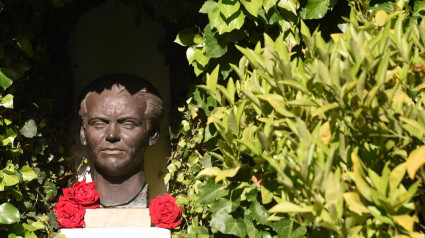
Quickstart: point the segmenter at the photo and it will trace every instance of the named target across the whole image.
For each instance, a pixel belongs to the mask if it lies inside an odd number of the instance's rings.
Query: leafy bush
[[[68,36],[73,17],[78,16],[70,13],[80,13],[87,5],[81,4],[72,11],[65,7],[70,1],[43,0],[39,1],[0,1],[0,32],[1,36],[0,47],[0,143],[0,237],[55,237],[58,226],[55,215],[51,208],[56,201],[59,189],[67,186],[72,174],[73,160],[68,154],[72,142],[68,129],[68,120],[72,112],[72,98],[71,63],[67,55],[67,47]]]
[[[166,182],[171,179],[170,188],[183,208],[187,226],[175,232],[173,236],[206,237],[210,234],[228,234],[243,237],[260,237],[264,236],[295,237],[307,234],[312,237],[422,237],[424,219],[424,141],[425,125],[423,93],[424,83],[424,59],[425,26],[423,22],[418,25],[423,7],[418,1],[411,5],[388,2],[369,8],[369,2],[350,1],[351,12],[342,25],[343,33],[330,34],[331,42],[325,42],[319,30],[312,32],[301,19],[305,10],[299,9],[296,1],[280,1],[272,10],[287,13],[286,3],[293,7],[298,20],[292,32],[299,32],[301,37],[292,44],[287,31],[282,30],[280,36],[265,34],[263,42],[251,47],[236,47],[244,55],[237,64],[231,66],[234,73],[226,74],[222,69],[227,63],[212,64],[209,60],[203,69],[215,68],[205,75],[205,81],[188,101],[187,108],[182,108],[185,118],[182,122],[180,136],[175,145]],[[189,44],[188,57],[196,72],[200,60],[207,58],[208,32],[212,27],[206,26],[203,38],[193,34],[193,45]],[[215,39],[221,41],[225,33],[220,34],[220,25],[214,22]],[[203,7],[220,8],[220,4],[207,1]],[[267,7],[265,1],[257,7],[258,13]],[[182,41],[185,31],[176,38],[181,43],[192,41]],[[230,1],[234,8],[237,4],[244,11],[235,1]],[[210,12],[210,23],[215,20]],[[245,41],[241,40],[237,44],[243,46]]]

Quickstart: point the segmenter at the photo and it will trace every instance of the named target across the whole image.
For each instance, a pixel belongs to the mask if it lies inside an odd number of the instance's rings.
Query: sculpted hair
[[[87,86],[83,90],[79,97],[80,105],[79,113],[83,128],[87,120],[87,115],[86,100],[90,94],[95,92],[99,94],[106,90],[110,90],[116,93],[120,93],[127,92],[134,96],[138,96],[146,100],[146,108],[145,113],[150,123],[150,132],[155,131],[159,131],[159,125],[163,115],[163,103],[160,95],[156,88],[146,80],[137,76],[128,74],[111,74],[100,77],[94,80]]]

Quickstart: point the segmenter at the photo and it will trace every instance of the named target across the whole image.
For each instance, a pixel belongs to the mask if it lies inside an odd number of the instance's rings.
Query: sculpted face
[[[143,155],[145,150],[149,143],[149,122],[144,113],[146,109],[146,101],[139,96],[132,96],[126,91],[117,93],[110,90],[106,90],[101,93],[93,93],[88,96],[86,101],[87,119],[85,123],[85,135],[87,143],[90,148],[95,164],[106,176],[113,177],[119,177],[129,175],[143,167]]]

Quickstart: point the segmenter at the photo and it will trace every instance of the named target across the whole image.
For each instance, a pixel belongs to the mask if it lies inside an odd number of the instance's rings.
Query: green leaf
[[[15,185],[19,183],[19,178],[17,174],[13,171],[6,170],[4,171],[3,172],[3,180],[5,184],[5,186],[11,186]]]
[[[24,125],[19,131],[23,136],[28,138],[32,138],[37,135],[37,127],[35,121],[33,119],[29,119],[31,120],[26,121]]]
[[[217,40],[218,34],[217,32],[213,32],[209,24],[205,27],[204,32],[206,40],[205,42],[206,52],[206,56],[212,58],[217,58],[223,56],[227,51],[227,45],[222,44]]]
[[[285,202],[278,203],[278,204],[273,207],[268,211],[271,213],[300,213],[311,212],[314,210],[310,207],[303,207],[290,202],[285,201]]]
[[[250,215],[245,213],[244,220],[245,226],[246,224],[248,238],[261,238],[261,234],[258,230],[254,224],[252,219]]]
[[[20,219],[20,215],[19,211],[15,206],[10,203],[7,202],[0,205],[0,224],[11,224],[19,221]]]
[[[45,195],[46,193],[45,199],[48,200],[49,200],[56,196],[58,189],[54,183],[50,182],[46,182],[44,186],[43,185],[44,191]]]
[[[220,211],[220,212],[213,214],[210,225],[214,228],[225,234],[229,234],[234,235],[240,237],[245,237],[247,233],[247,229],[245,224],[242,218],[238,218],[236,219],[227,213]]]
[[[30,231],[34,231],[42,229],[45,229],[45,227],[43,223],[39,221],[31,223],[31,225],[24,223],[23,224],[23,228],[24,226],[25,230]]]
[[[202,13],[206,13],[210,17],[211,14],[214,9],[217,8],[218,3],[214,1],[209,0],[205,2],[201,8],[199,12]]]
[[[300,15],[302,19],[319,19],[324,17],[328,10],[332,7],[330,4],[336,1],[324,0],[326,1],[320,0],[308,0],[308,2],[306,6],[301,10]]]
[[[212,204],[210,209],[212,213],[221,212],[230,213],[231,211],[232,204],[230,200],[224,199],[222,198],[213,203]]]
[[[12,83],[13,81],[7,76],[3,73],[3,69],[0,69],[0,86],[4,88],[5,89],[12,85]]]
[[[268,13],[268,12],[271,8],[275,6],[278,1],[279,0],[264,0],[263,6],[265,10],[266,13]]]
[[[220,10],[217,8],[215,8],[212,13],[210,19],[210,21],[213,27],[214,27],[218,30],[219,34],[222,34],[226,32],[230,32],[235,29],[240,29],[243,25],[245,21],[245,16],[243,13],[243,11],[239,10],[229,18],[225,18],[221,13],[220,15]]]
[[[294,231],[292,233],[290,237],[291,238],[300,238],[305,237],[305,236],[307,233],[307,228],[305,226],[301,226],[299,227]]]
[[[6,95],[6,96],[1,99],[1,103],[0,106],[2,106],[6,108],[13,108],[13,97],[14,99],[13,95],[9,94]]]
[[[405,127],[407,125],[412,127],[416,130],[418,135],[421,140],[425,134],[425,128],[422,124],[417,121],[403,117],[400,117],[399,119],[407,124],[402,125]]]
[[[286,220],[282,220],[275,222],[270,223],[270,226],[275,230],[278,235],[278,238],[296,238],[303,237],[307,233],[307,229],[303,226],[298,227],[295,231],[291,231],[293,230],[293,221],[289,219],[284,219]]]
[[[259,9],[263,4],[263,0],[241,0],[241,1],[245,8],[249,13],[255,17],[257,17],[257,13]]]
[[[225,179],[229,177],[234,177],[239,170],[241,168],[238,166],[235,168],[229,169],[225,169],[221,170],[220,168],[216,167],[211,167],[203,169],[202,171],[198,173],[197,177],[206,176],[215,176],[215,182],[218,182]]]
[[[273,222],[269,225],[277,232],[279,238],[289,238],[292,230],[293,221],[289,219],[285,219],[286,220],[276,221],[278,222]]]
[[[391,2],[384,2],[382,3],[378,3],[371,7],[370,6],[370,10],[372,10],[376,12],[380,10],[384,10],[385,12],[389,14],[390,13],[394,12],[394,8]]]
[[[425,164],[425,145],[424,145],[417,148],[410,153],[408,158],[407,159],[407,164],[406,162],[407,167],[407,171],[410,178],[413,179],[414,179],[416,172],[419,168]]]
[[[378,84],[383,84],[385,80],[387,70],[388,66],[389,58],[389,51],[385,51],[384,57],[380,59],[380,61],[377,72],[375,76],[375,78]]]
[[[227,19],[231,17],[234,14],[240,9],[240,4],[239,0],[219,0],[218,5],[218,7],[221,13]]]
[[[190,27],[179,32],[174,42],[175,42],[182,46],[188,46],[193,44],[194,43],[193,40],[195,33],[196,32],[192,29]]]
[[[194,57],[197,63],[204,67],[208,64],[209,60],[209,58],[204,55],[204,50],[206,49],[198,47],[194,47],[194,53],[195,51]]]
[[[250,209],[252,216],[257,222],[264,225],[268,224],[267,217],[268,219],[268,214],[266,209],[258,202],[254,200],[251,204]]]
[[[362,213],[369,213],[369,211],[363,204],[358,193],[354,192],[347,192],[343,194],[343,196],[345,200],[348,205],[348,208],[352,211],[360,215],[361,217]]]
[[[272,106],[275,111],[283,116],[288,117],[294,117],[294,114],[286,109],[284,105],[284,98],[281,96],[277,94],[266,94],[264,95],[255,95],[260,99],[266,101]]]
[[[399,185],[403,179],[405,175],[407,167],[406,163],[402,163],[396,167],[391,171],[389,181],[390,193],[394,191]]]
[[[298,1],[292,0],[281,0],[278,5],[279,7],[289,11],[297,15],[298,3]]]
[[[37,174],[35,173],[33,169],[26,165],[24,166],[20,169],[20,171],[22,175],[23,180],[26,181],[30,181],[36,178],[37,178]]]
[[[215,95],[217,85],[219,69],[220,65],[217,65],[217,66],[213,71],[211,74],[211,75],[207,73],[207,77],[206,82],[207,87],[210,89],[213,96]]]
[[[209,204],[222,197],[228,194],[228,190],[225,190],[223,185],[219,183],[215,184],[213,180],[211,180],[200,188],[199,197],[196,203],[203,204]]]

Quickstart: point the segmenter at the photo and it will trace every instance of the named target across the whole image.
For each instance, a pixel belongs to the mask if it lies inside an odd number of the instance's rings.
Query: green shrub
[[[188,225],[175,232],[174,236],[206,237],[210,234],[229,234],[241,237],[294,237],[306,235],[313,237],[421,237],[419,231],[424,231],[424,195],[425,121],[424,103],[425,25],[418,22],[422,6],[416,1],[412,9],[403,2],[389,3],[370,9],[366,3],[351,1],[352,10],[343,27],[344,32],[330,35],[333,40],[326,43],[318,29],[312,33],[301,20],[299,26],[300,37],[299,49],[290,44],[284,31],[277,38],[264,34],[264,41],[251,48],[237,47],[243,55],[238,64],[231,66],[236,76],[223,81],[222,63],[205,77],[205,82],[189,101],[182,125],[182,135],[176,143],[175,151],[170,160],[169,173],[166,179],[171,179],[171,191],[180,197],[178,201],[184,208],[184,218]],[[380,10],[384,6],[393,8],[388,13]]]
[[[71,18],[69,17],[70,9],[64,7],[69,1],[48,0],[34,1],[2,1],[0,7],[0,129],[0,237],[24,237],[28,238],[39,237],[55,237],[58,226],[55,214],[51,210],[60,192],[60,187],[67,187],[72,174],[73,159],[68,154],[72,141],[68,128],[68,121],[72,112],[72,85],[70,69],[72,65],[67,56],[67,44]],[[84,7],[80,6],[76,12]]]

